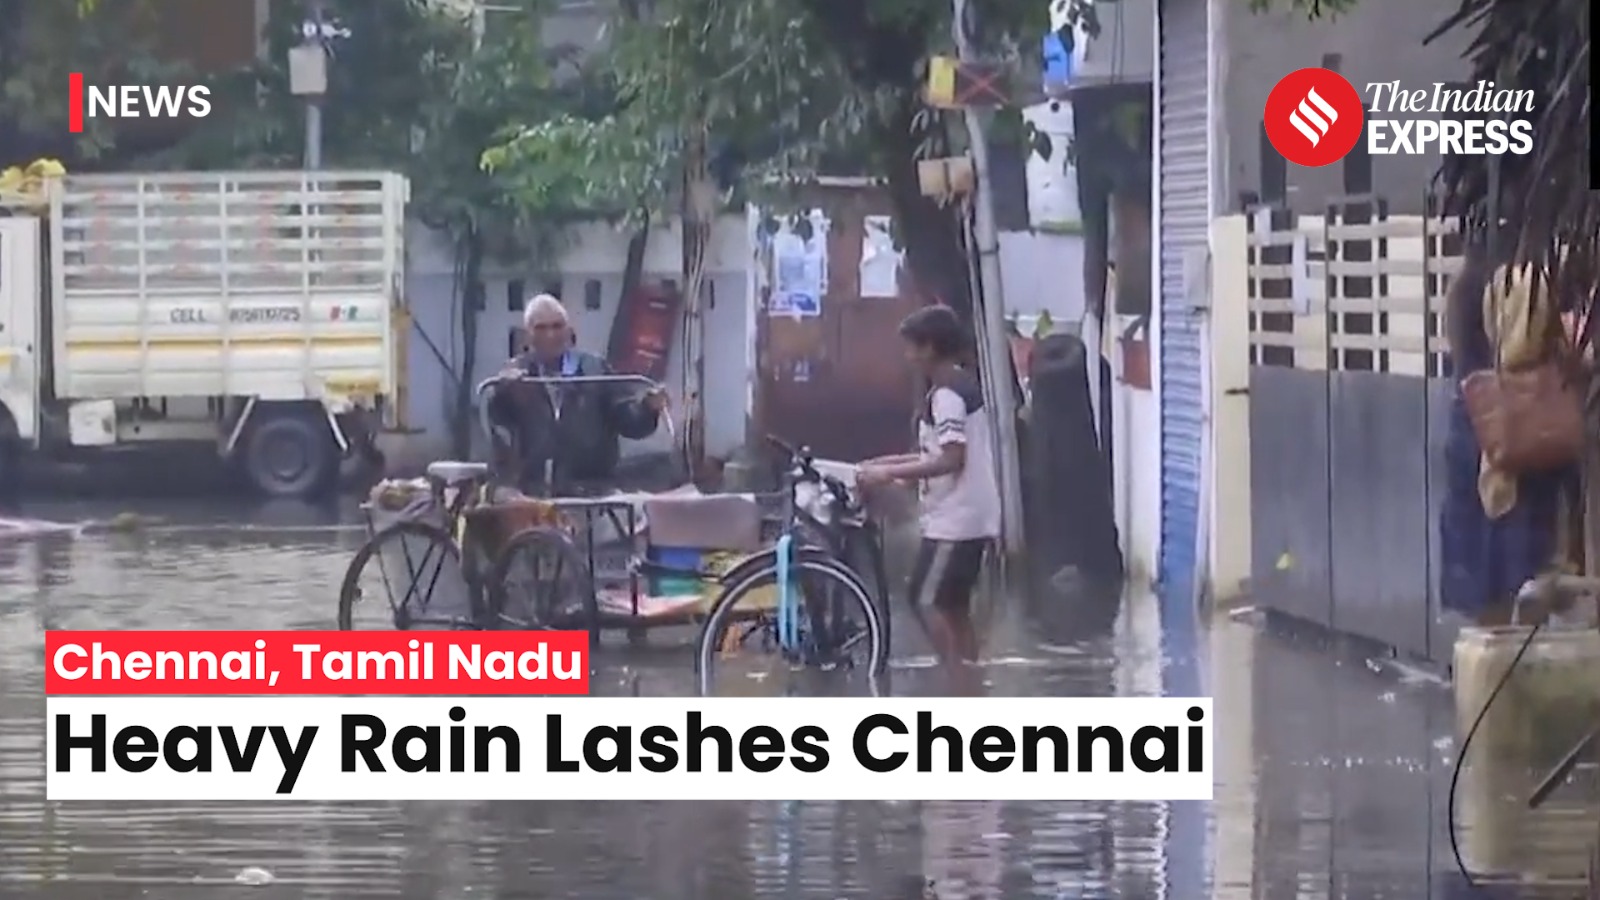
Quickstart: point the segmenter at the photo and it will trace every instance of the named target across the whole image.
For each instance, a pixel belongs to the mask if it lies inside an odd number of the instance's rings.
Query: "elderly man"
[[[496,457],[516,472],[518,487],[531,494],[582,493],[609,488],[620,457],[619,438],[642,439],[654,433],[668,398],[660,388],[641,392],[631,384],[622,383],[510,384],[499,387],[489,401],[489,417],[500,433],[496,442]],[[556,298],[542,293],[528,301],[524,315],[528,351],[510,361],[503,374],[564,378],[613,374],[604,359],[575,349],[567,311]]]

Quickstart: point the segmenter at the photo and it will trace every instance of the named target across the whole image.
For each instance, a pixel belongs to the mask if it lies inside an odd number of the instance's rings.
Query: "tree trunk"
[[[684,388],[682,400],[685,408],[684,433],[679,436],[688,473],[693,477],[702,471],[705,461],[705,323],[704,312],[706,255],[716,211],[717,189],[707,170],[707,134],[703,125],[696,125],[685,154],[682,213],[683,221],[682,274],[683,278],[683,334],[681,344],[685,349],[683,361]]]
[[[900,244],[905,253],[915,289],[922,298],[952,306],[970,325],[973,316],[967,255],[961,236],[962,227],[957,204],[946,207],[920,193],[916,155],[918,146],[931,134],[928,126],[913,126],[918,105],[913,98],[902,101],[893,113],[878,122],[875,140],[886,166],[889,192]]]

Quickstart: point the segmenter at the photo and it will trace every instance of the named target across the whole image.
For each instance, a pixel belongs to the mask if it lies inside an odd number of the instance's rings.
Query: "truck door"
[[[0,218],[0,406],[14,421],[20,437],[29,443],[36,442],[39,408],[38,311],[40,307],[41,261],[39,241],[39,220],[30,217]]]

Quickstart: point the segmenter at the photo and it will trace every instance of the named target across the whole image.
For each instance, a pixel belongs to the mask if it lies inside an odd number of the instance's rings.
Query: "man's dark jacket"
[[[490,421],[513,437],[513,447],[497,440],[496,455],[501,464],[515,467],[518,485],[527,492],[556,494],[608,488],[620,457],[619,438],[643,439],[656,432],[659,415],[645,404],[638,384],[620,383],[548,385],[558,402],[554,403],[544,384],[507,383],[497,388],[489,402]],[[517,357],[511,365],[532,376],[586,376],[614,374],[609,366],[600,356],[573,350],[558,365],[542,368],[531,353]],[[546,461],[553,461],[554,485],[545,485]]]

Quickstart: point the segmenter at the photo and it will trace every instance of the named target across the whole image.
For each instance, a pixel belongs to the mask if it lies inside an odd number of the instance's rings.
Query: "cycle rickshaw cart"
[[[424,479],[380,486],[366,505],[370,537],[352,560],[340,591],[339,628],[351,629],[362,605],[395,628],[560,629],[625,632],[635,641],[654,628],[692,626],[702,629],[695,662],[705,681],[715,668],[714,652],[753,638],[763,647],[805,665],[834,665],[843,652],[860,647],[873,674],[881,672],[887,659],[888,625],[882,587],[885,581],[881,538],[849,484],[803,450],[769,439],[785,456],[782,490],[767,494],[701,493],[690,484],[672,491],[561,497],[527,497],[504,484],[489,463],[447,461],[432,463]],[[658,385],[639,375],[492,378],[477,386],[480,424],[489,429],[485,392],[513,383],[522,388],[603,383]],[[864,551],[876,592],[846,562],[856,548]],[[365,580],[375,567],[386,606],[376,608]],[[845,628],[843,622],[853,616],[859,627]]]

